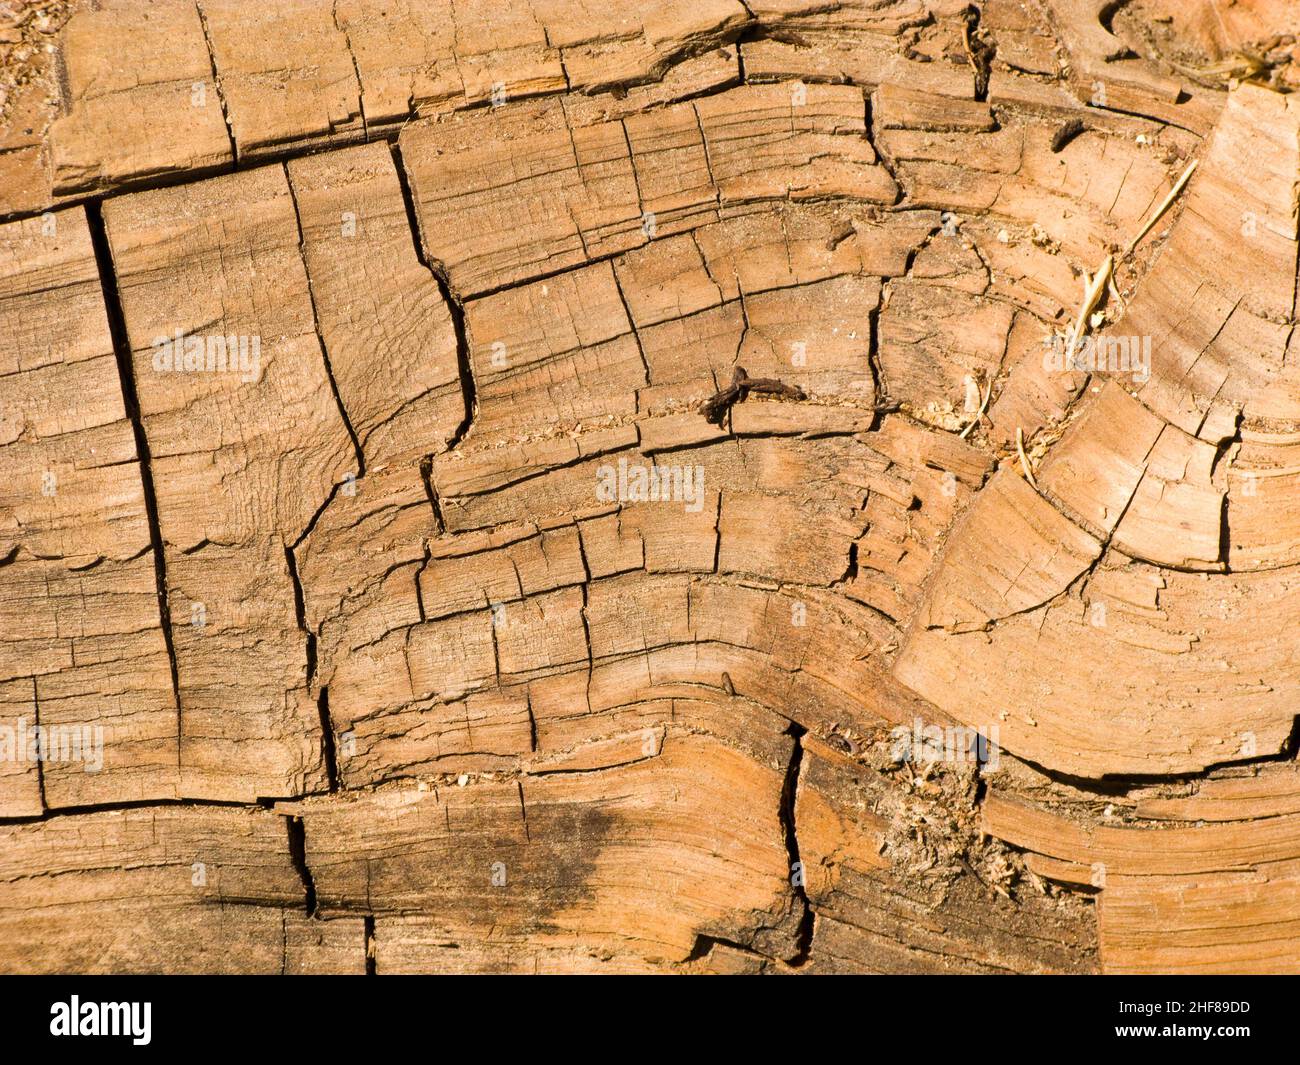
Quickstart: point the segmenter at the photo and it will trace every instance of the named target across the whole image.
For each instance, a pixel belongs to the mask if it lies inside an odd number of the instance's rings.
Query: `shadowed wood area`
[[[1300,4],[1259,0],[984,0],[608,0],[81,1],[10,3],[0,13],[0,972],[28,973],[1300,973],[1300,655],[1300,332],[1296,326],[1300,195]]]

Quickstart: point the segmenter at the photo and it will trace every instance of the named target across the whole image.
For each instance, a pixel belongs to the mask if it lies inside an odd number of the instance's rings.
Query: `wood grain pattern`
[[[1295,622],[1300,614],[1297,274],[1300,65],[1267,4],[1234,5],[1231,37],[1253,48],[1249,70],[1199,5],[990,0],[973,6],[906,0],[405,2],[60,3],[48,50],[0,84],[0,964],[5,972],[904,973],[1297,972],[1300,964]],[[1087,364],[1064,358],[1068,337],[1086,338]]]

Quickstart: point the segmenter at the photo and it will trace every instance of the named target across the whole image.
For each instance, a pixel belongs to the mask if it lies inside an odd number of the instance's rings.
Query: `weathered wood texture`
[[[1293,36],[1268,4],[1234,4],[1230,40],[1195,3],[988,0],[978,5],[901,0],[606,3],[105,0],[16,24],[54,47],[0,98],[0,971],[32,972],[1174,972],[1300,971],[1294,626],[1300,617],[1300,331],[1296,327],[1300,114]]]

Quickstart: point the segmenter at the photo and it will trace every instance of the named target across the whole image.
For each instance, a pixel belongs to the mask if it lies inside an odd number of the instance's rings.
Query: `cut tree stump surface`
[[[0,972],[500,973],[1300,972],[1300,795],[1295,694],[1300,688],[1300,331],[1296,327],[1300,109],[1296,4],[1237,3],[1228,28],[1183,5],[1137,0],[1115,15],[1097,0],[914,1],[412,2],[109,1],[10,5],[0,24],[0,649]]]

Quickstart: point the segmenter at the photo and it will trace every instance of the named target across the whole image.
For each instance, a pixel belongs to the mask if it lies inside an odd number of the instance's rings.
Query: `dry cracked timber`
[[[537,0],[80,3],[7,3],[0,28],[0,645],[0,970],[11,972],[1300,972],[1300,775],[1296,762],[1300,572],[1300,336],[1296,324],[1300,112],[1294,3],[1174,4],[1168,0],[945,3],[916,0]],[[1070,334],[1117,362],[1051,363]]]

